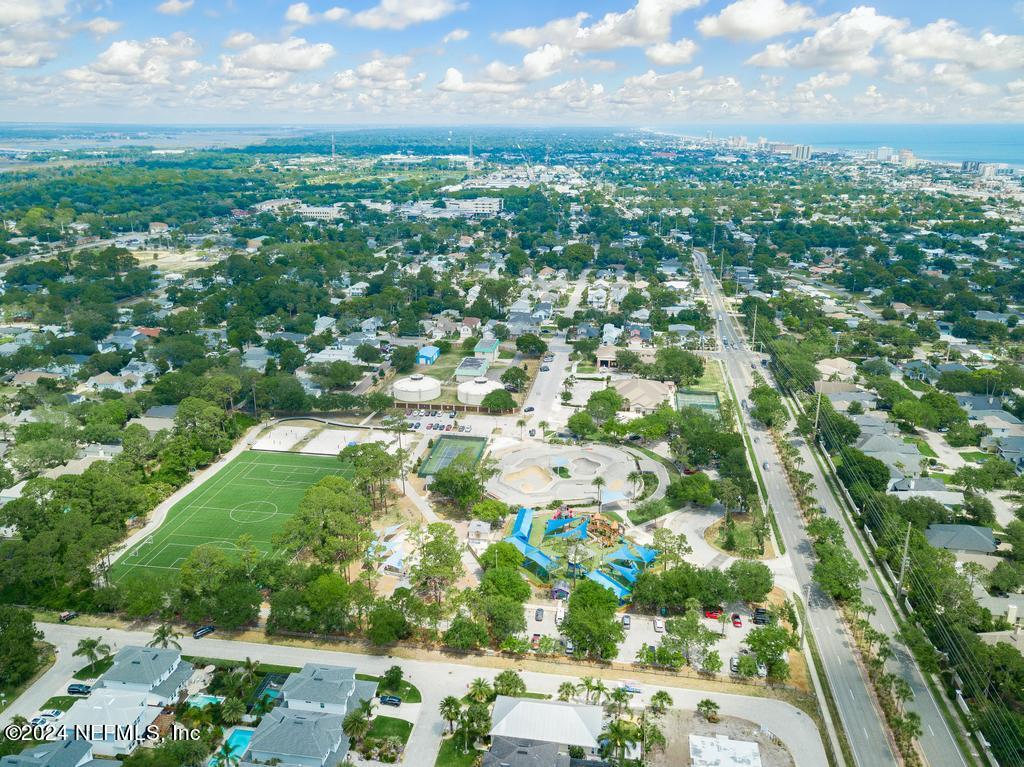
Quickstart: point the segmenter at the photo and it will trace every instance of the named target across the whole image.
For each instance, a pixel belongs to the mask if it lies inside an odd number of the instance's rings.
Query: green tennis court
[[[197,487],[174,506],[158,529],[123,555],[112,568],[112,578],[118,581],[134,571],[164,572],[177,569],[193,549],[202,544],[212,544],[228,552],[238,552],[237,539],[244,534],[251,536],[253,545],[265,554],[273,552],[273,538],[289,517],[295,513],[307,488],[328,475],[352,476],[351,468],[333,457],[248,450],[239,455],[210,479]]]
[[[479,461],[486,445],[486,439],[479,437],[475,437],[448,435],[443,435],[438,437],[426,459],[422,463],[418,474],[422,477],[431,476],[449,465],[461,455],[470,455],[474,462]]]

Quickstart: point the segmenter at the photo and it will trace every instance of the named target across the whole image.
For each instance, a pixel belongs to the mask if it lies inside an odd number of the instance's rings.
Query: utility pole
[[[907,530],[904,542],[900,565],[900,569],[897,586],[896,595],[898,599],[904,592],[904,579],[908,562],[909,541],[912,524],[908,522]]]
[[[756,338],[757,316],[758,312],[759,304],[755,303],[755,310],[753,318],[753,322],[751,338],[751,345],[753,346],[756,342]]]
[[[816,404],[815,415],[812,439],[816,439],[816,434],[818,430],[818,426],[820,413],[822,392],[819,390],[817,394],[817,399]]]

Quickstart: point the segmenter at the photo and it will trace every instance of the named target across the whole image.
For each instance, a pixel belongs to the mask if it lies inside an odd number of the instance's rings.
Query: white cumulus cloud
[[[352,15],[351,22],[354,26],[370,29],[385,29],[400,30],[418,24],[438,20],[455,12],[467,8],[469,4],[454,2],[450,0],[381,0],[377,5]]]
[[[507,83],[491,81],[467,81],[458,69],[449,67],[446,71],[444,77],[437,87],[442,91],[458,93],[512,93],[521,89],[522,85],[518,83]]]
[[[698,22],[697,27],[702,34],[711,37],[725,37],[732,40],[761,40],[814,27],[815,14],[812,9],[797,2],[788,4],[783,0],[737,0],[717,14],[705,17]]]
[[[337,6],[331,7],[321,12],[313,12],[308,4],[304,2],[290,4],[286,11],[285,20],[300,25],[309,25],[321,22],[338,22],[350,16],[350,10]]]
[[[940,19],[919,29],[894,35],[887,41],[887,47],[892,53],[907,59],[932,59],[956,62],[973,68],[998,70],[1019,69],[1024,65],[1024,35],[1003,35],[986,32],[979,37],[973,37],[956,22],[948,19]]]
[[[156,9],[159,13],[167,15],[179,15],[191,9],[194,4],[194,0],[166,0],[159,4]]]
[[[645,54],[652,63],[661,66],[676,66],[691,61],[698,48],[697,44],[691,40],[683,38],[673,43],[665,42],[646,48]]]

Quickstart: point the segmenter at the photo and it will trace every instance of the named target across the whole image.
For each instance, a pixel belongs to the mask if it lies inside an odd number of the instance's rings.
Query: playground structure
[[[636,459],[615,446],[603,445],[569,446],[532,443],[527,445],[519,443],[512,447],[492,454],[498,460],[500,472],[488,482],[487,489],[490,494],[506,503],[531,507],[544,507],[556,501],[571,503],[594,502],[600,497],[602,506],[632,501],[634,488],[628,474],[636,469]],[[594,482],[599,477],[604,480],[600,489]]]
[[[587,578],[612,591],[622,605],[630,601],[633,586],[639,574],[656,562],[656,550],[634,543],[625,537],[622,523],[594,511],[578,512],[567,507],[551,512],[535,512],[533,508],[520,507],[510,533],[504,540],[515,546],[524,556],[523,567],[545,582],[552,582],[557,580]]]

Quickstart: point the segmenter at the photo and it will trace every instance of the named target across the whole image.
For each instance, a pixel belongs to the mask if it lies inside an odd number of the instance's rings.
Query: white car
[[[48,710],[41,711],[39,715],[44,718],[55,720],[61,719],[64,716],[65,712],[61,710],[57,709],[52,709]]]
[[[665,627],[665,623],[663,619],[659,617],[655,617],[653,622],[654,628],[655,633],[662,633]]]

